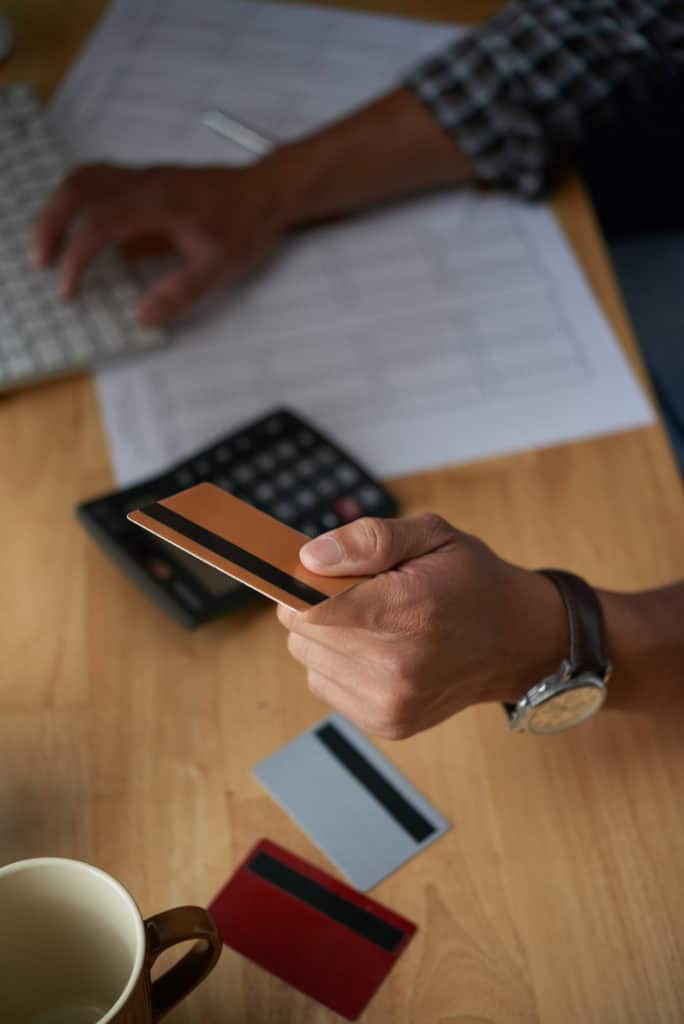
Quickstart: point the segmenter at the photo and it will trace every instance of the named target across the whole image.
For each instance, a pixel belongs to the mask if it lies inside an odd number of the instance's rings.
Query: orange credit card
[[[366,577],[325,577],[307,571],[299,560],[299,549],[311,538],[209,483],[202,483],[129,513],[127,518],[150,533],[268,597],[295,610],[306,610],[362,581]]]

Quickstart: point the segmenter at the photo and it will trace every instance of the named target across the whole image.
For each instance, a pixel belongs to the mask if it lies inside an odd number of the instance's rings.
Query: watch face
[[[605,687],[596,683],[591,684],[575,686],[546,700],[531,712],[527,727],[530,732],[538,734],[551,734],[559,732],[578,724],[593,714],[601,705],[605,697]]]

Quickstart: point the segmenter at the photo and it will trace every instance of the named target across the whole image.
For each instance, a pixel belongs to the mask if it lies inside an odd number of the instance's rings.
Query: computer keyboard
[[[31,261],[31,230],[34,219],[68,169],[52,138],[44,114],[28,86],[15,84],[0,88],[0,391],[21,387],[44,378],[74,372],[97,361],[158,347],[166,340],[162,330],[142,328],[135,320],[135,309],[140,289],[121,257],[112,250],[103,253],[85,274],[78,298],[66,303],[59,296],[56,269],[35,270]]]

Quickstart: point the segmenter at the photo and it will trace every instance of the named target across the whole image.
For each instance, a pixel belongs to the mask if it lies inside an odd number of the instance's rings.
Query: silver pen
[[[276,142],[223,111],[218,109],[210,109],[203,113],[200,120],[203,125],[239,145],[250,152],[260,156],[264,155],[274,148]]]

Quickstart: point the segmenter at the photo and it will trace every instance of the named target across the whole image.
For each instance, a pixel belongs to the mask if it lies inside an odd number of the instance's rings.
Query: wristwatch
[[[576,725],[593,715],[602,705],[606,696],[606,684],[612,670],[604,649],[604,628],[602,610],[595,592],[583,579],[571,573],[554,569],[538,570],[557,586],[567,614],[569,633],[569,655],[562,662],[557,672],[531,687],[516,704],[503,704],[512,730],[543,734],[557,733]]]

